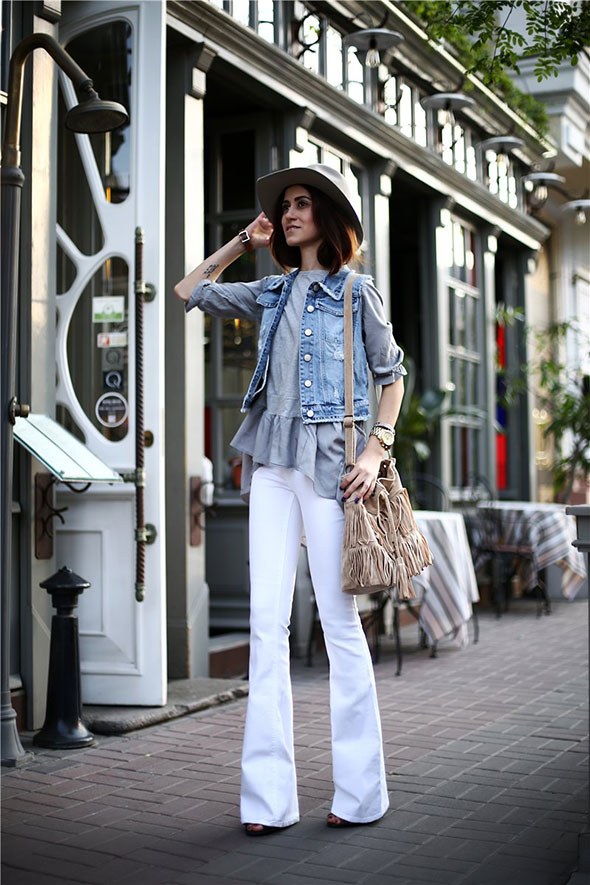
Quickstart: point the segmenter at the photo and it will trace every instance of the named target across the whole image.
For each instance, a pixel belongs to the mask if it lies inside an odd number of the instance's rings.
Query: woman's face
[[[322,238],[313,217],[312,198],[308,188],[297,185],[286,189],[281,206],[282,210],[281,220],[287,246],[303,248],[320,245]]]

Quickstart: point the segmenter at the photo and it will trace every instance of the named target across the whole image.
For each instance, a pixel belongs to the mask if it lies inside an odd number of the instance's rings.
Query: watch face
[[[385,444],[389,447],[393,445],[394,440],[395,436],[391,431],[385,429],[381,429],[380,434],[381,438]]]

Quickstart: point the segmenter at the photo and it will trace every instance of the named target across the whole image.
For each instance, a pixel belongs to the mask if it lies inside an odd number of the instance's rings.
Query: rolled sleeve
[[[403,365],[404,353],[395,341],[391,324],[386,320],[382,296],[373,284],[367,280],[363,287],[363,335],[368,364],[373,376],[375,384],[384,386],[393,383],[407,374],[406,370]]]
[[[258,321],[261,313],[261,309],[256,300],[263,290],[264,280],[250,282],[220,283],[202,279],[195,287],[185,306],[186,314],[196,307],[204,312],[214,316],[225,318],[237,318]]]

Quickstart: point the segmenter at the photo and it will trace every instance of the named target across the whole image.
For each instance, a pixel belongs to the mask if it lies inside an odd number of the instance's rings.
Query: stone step
[[[234,632],[217,635],[209,638],[209,675],[213,678],[238,678],[246,676],[248,671],[249,647],[249,634],[242,632]]]

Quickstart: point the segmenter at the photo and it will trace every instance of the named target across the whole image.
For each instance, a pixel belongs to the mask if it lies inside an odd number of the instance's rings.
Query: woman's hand
[[[378,475],[381,462],[384,456],[384,449],[374,437],[369,437],[366,447],[357,460],[352,470],[343,476],[340,485],[345,491],[343,501],[351,498],[356,502],[369,497],[373,493]]]
[[[256,249],[268,247],[273,230],[273,225],[262,211],[245,229],[249,233],[251,246]]]

